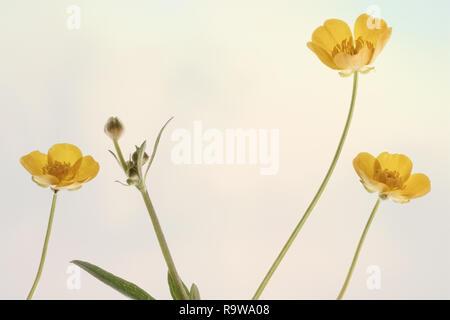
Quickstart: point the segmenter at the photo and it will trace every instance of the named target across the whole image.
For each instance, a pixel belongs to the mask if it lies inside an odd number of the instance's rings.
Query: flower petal
[[[55,161],[62,163],[67,163],[72,166],[82,157],[82,153],[79,148],[71,144],[64,143],[60,144],[56,144],[49,149],[48,154],[48,160],[51,165]]]
[[[353,165],[355,170],[360,178],[365,188],[370,192],[384,192],[389,188],[383,183],[379,182],[374,179],[374,174],[376,170],[380,167],[378,160],[369,153],[364,152],[358,154],[353,161]]]
[[[366,47],[363,47],[356,55],[352,55],[342,52],[336,54],[333,59],[336,65],[340,69],[357,71],[369,63],[373,54],[373,51]]]
[[[387,152],[382,152],[377,158],[380,163],[382,169],[387,169],[392,172],[397,171],[402,179],[403,182],[407,181],[411,173],[412,169],[412,163],[410,159],[406,155],[400,154],[391,154]]]
[[[62,185],[58,185],[53,188],[56,190],[63,190],[63,189],[71,191],[77,190],[81,188],[82,187],[82,183],[75,182],[71,182],[73,183]]]
[[[322,62],[323,63],[329,67],[335,70],[339,69],[334,62],[331,56],[327,51],[317,44],[312,42],[308,42],[307,45],[309,49],[311,49]]]
[[[389,196],[396,202],[405,203],[412,199],[424,196],[425,195],[430,192],[431,188],[431,183],[428,177],[425,174],[420,173],[414,174],[410,176],[408,180],[406,181],[405,186],[402,190],[396,190],[391,192]]]
[[[75,183],[70,186],[66,188],[66,189],[70,191],[74,191],[79,189],[83,186],[82,185],[81,183]]]
[[[40,175],[44,174],[42,169],[47,165],[48,161],[48,156],[38,151],[34,151],[22,157],[21,156],[20,162],[22,165],[30,174],[35,175]]]
[[[387,23],[382,19],[371,16],[367,14],[361,14],[355,22],[354,29],[355,40],[361,37],[363,40],[371,42],[376,49],[377,44],[381,37],[381,36],[385,34],[387,30],[392,28],[388,28]],[[389,38],[388,36],[386,43]]]
[[[32,176],[32,181],[39,185],[40,186],[45,188],[58,183],[58,179],[55,177],[51,175],[42,175],[38,176]]]
[[[325,21],[324,25],[319,27],[313,32],[312,37],[312,41],[323,48],[331,54],[332,51],[336,45],[341,44],[343,40],[353,39],[351,30],[347,23],[341,20],[335,19],[330,19]]]
[[[85,156],[82,160],[81,164],[76,174],[74,179],[78,182],[83,183],[87,182],[94,178],[98,174],[99,170],[99,164],[90,156]]]
[[[383,49],[386,44],[390,38],[392,32],[392,28],[388,28],[383,34],[381,34],[376,44],[374,52],[370,61],[371,64]]]

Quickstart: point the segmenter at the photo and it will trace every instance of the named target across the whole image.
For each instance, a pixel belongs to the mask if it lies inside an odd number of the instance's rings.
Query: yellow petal
[[[324,25],[317,28],[313,33],[312,38],[312,42],[320,46],[324,49],[331,54],[332,51],[335,46],[342,43],[343,40],[353,39],[351,30],[348,25],[344,21],[336,19],[330,19],[325,21]]]
[[[20,162],[23,166],[30,174],[35,175],[40,175],[44,174],[42,169],[47,165],[48,161],[47,155],[44,154],[38,151],[34,151],[24,156],[20,159]]]
[[[63,179],[65,180],[60,180],[56,185],[55,183],[54,188],[58,189],[62,189],[66,188],[71,185],[75,183],[76,183],[75,179]]]
[[[369,153],[364,152],[358,154],[353,161],[353,165],[355,170],[360,178],[366,189],[370,192],[384,192],[389,188],[383,183],[379,182],[374,179],[375,170],[380,167],[378,160]]]
[[[376,44],[374,52],[370,61],[371,64],[383,49],[386,44],[390,38],[392,32],[392,28],[388,28],[385,32],[381,34]]]
[[[83,159],[83,156],[76,161],[74,165],[71,166],[67,175],[65,178],[67,180],[73,180],[75,177],[82,163]]]
[[[77,190],[81,188],[82,186],[82,184],[77,182],[72,182],[72,183],[64,185],[58,185],[53,188],[56,190],[63,190],[63,189],[71,191]]]
[[[42,187],[46,187],[55,185],[59,183],[59,179],[56,177],[49,174],[46,174],[38,176],[34,176],[33,175],[32,180]]]
[[[98,174],[99,170],[99,164],[90,156],[84,156],[82,160],[81,164],[76,174],[75,179],[78,182],[83,183],[87,182],[92,179]]]
[[[382,19],[371,16],[367,14],[361,14],[355,22],[354,29],[355,40],[361,37],[363,40],[371,42],[376,49],[377,43],[383,34],[385,34],[388,29],[387,23]]]
[[[374,176],[376,161],[377,161],[375,157],[368,153],[364,152],[360,153],[354,158],[353,163],[354,168],[357,173],[361,179],[370,178]]]
[[[414,174],[410,176],[408,180],[406,181],[405,186],[402,190],[395,190],[389,195],[394,201],[402,203],[408,202],[411,199],[421,197],[425,195],[430,192],[431,188],[431,183],[428,177],[424,174],[418,173],[419,174]]]
[[[70,191],[74,191],[79,189],[83,186],[82,185],[81,183],[75,183],[70,186],[66,188],[66,189]]]
[[[307,44],[308,48],[312,50],[316,55],[324,64],[333,69],[337,70],[338,68],[334,62],[330,54],[324,49],[320,46],[312,42],[308,42]]]
[[[337,67],[340,69],[357,71],[369,63],[373,53],[371,49],[364,47],[356,55],[352,55],[342,52],[336,54],[333,59]]]
[[[380,163],[382,169],[387,169],[390,171],[394,172],[394,171],[398,172],[404,183],[409,177],[411,173],[412,167],[412,163],[410,159],[406,155],[400,154],[391,154],[387,152],[382,152],[377,158]]]
[[[39,185],[40,186],[45,188],[58,183],[58,179],[55,177],[51,175],[43,175],[39,176],[32,176],[32,181]]]
[[[81,157],[82,159],[82,154],[79,148],[71,144],[64,143],[60,144],[56,144],[49,149],[48,154],[48,160],[51,165],[55,161],[62,163],[67,163],[73,166]]]

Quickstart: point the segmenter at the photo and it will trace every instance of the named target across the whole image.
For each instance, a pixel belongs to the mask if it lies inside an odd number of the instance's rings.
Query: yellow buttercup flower
[[[412,162],[407,156],[400,154],[391,154],[387,152],[383,152],[376,158],[368,153],[360,153],[353,161],[353,165],[365,188],[370,192],[378,192],[382,199],[390,198],[396,202],[403,203],[409,202],[412,199],[426,195],[431,190],[431,184],[429,179],[426,175],[421,173],[411,174],[412,168]]]
[[[32,176],[32,180],[42,187],[51,187],[54,191],[63,189],[74,190],[81,188],[82,184],[88,182],[96,176],[99,170],[99,164],[90,156],[83,156],[79,148],[71,144],[64,143],[60,144],[56,144],[50,148],[47,155],[38,151],[34,151],[22,157],[20,161],[23,166]]]
[[[324,25],[317,28],[312,35],[312,41],[307,43],[307,45],[325,65],[335,70],[340,70],[340,76],[348,76],[356,72],[368,73],[373,67],[368,66],[373,63],[388,41],[391,35],[392,28],[387,26],[386,22],[381,19],[373,17],[367,14],[362,14],[357,19],[354,26],[354,36],[349,26],[343,21],[336,19],[330,19],[325,21]]]

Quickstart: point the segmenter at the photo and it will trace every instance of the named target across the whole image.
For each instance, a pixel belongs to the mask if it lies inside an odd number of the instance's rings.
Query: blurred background
[[[48,1],[18,1],[0,2],[1,73],[0,78],[2,177],[0,209],[0,299],[24,299],[33,282],[41,254],[51,202],[51,190],[37,187],[19,161],[20,157],[36,149],[45,153],[54,143],[67,142],[79,146],[86,155],[90,154],[102,165],[98,177],[75,192],[60,192],[45,268],[34,299],[121,299],[125,297],[82,271],[80,289],[69,289],[70,260],[86,260],[141,286],[158,299],[170,299],[166,278],[167,270],[150,221],[138,191],[113,182],[125,177],[107,150],[114,148],[102,128],[110,115],[120,116],[127,130],[120,144],[127,154],[146,138],[151,146],[161,126],[171,116],[175,116],[161,140],[159,151],[149,174],[149,190],[178,269],[186,284],[196,283],[204,299],[250,299],[311,200],[327,170],[344,125],[351,94],[352,78],[343,78],[323,65],[306,46],[315,28],[331,17],[347,21],[351,27],[360,14],[376,7],[394,31],[389,42],[377,60],[374,71],[361,76],[353,122],[340,160],[324,195],[262,295],[262,299],[335,299],[343,282],[362,231],[377,197],[363,189],[352,166],[352,159],[362,150],[376,155],[384,151],[407,154],[414,163],[413,171],[426,173],[432,181],[432,193],[403,205],[384,200],[368,235],[345,298],[352,299],[450,299],[450,200],[449,53],[450,43],[447,1],[234,1]],[[256,165],[175,165],[171,160],[171,133],[178,128],[192,129],[194,120],[201,120],[205,129],[249,128],[280,129],[279,172],[275,175],[263,176]],[[68,6],[75,5],[81,9],[80,29],[67,28]],[[379,266],[381,288],[371,291],[367,285],[369,266]]]

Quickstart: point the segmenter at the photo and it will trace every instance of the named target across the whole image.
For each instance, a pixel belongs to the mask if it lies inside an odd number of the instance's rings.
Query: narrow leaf
[[[139,176],[142,177],[142,169],[141,169],[143,166],[143,160],[146,147],[146,141],[144,141],[141,145],[140,147],[136,147],[137,149],[137,167],[139,172]]]
[[[165,125],[161,128],[156,140],[155,141],[153,150],[149,160],[145,174],[145,179],[147,175],[151,165],[153,161],[156,154],[157,149],[160,141],[161,136],[164,130],[168,124],[174,117],[172,117],[164,124]]]
[[[179,291],[169,271],[168,274],[168,282],[171,295],[174,300],[184,300],[183,297]],[[187,287],[183,281],[183,286],[186,294],[189,298],[190,297],[190,293],[188,288]]]
[[[110,150],[108,150],[113,156],[116,160],[119,165],[122,166],[119,159],[118,158],[114,152]]]
[[[118,180],[117,180],[113,182],[118,183],[126,187],[129,187],[131,185],[127,184],[126,184]]]
[[[196,286],[194,282],[191,287],[190,294],[190,300],[199,300],[201,299],[200,296],[199,290],[197,286]]]
[[[174,282],[170,274],[170,272],[168,272],[168,281],[170,293],[174,301],[175,300],[181,300],[181,298],[178,293],[178,291],[175,286]]]
[[[84,261],[76,260],[70,262],[84,270],[93,276],[107,285],[118,291],[124,295],[130,298],[138,300],[155,300],[152,296],[136,285],[112,274],[99,267]]]

